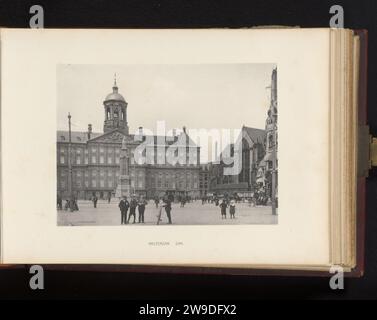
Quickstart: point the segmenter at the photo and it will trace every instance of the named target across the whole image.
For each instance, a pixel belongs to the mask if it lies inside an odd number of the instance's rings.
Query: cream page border
[[[2,121],[1,132],[2,154],[3,220],[4,262],[11,263],[148,263],[201,264],[326,264],[329,260],[329,196],[329,46],[330,42],[329,29],[240,30],[13,30],[1,29],[2,48],[1,91]],[[69,64],[163,64],[276,63],[278,70],[279,212],[278,225],[204,226],[187,226],[127,228],[119,226],[58,227],[56,221],[56,65]],[[182,241],[184,246],[149,246],[149,241]]]

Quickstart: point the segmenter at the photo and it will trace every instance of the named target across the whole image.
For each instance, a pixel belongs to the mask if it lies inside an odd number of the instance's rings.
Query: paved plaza
[[[221,219],[220,208],[214,204],[208,203],[202,205],[201,201],[195,201],[187,204],[182,209],[179,203],[173,203],[171,212],[173,225],[216,225],[249,224],[276,224],[278,221],[278,215],[272,215],[271,206],[251,206],[247,203],[238,203],[236,207],[235,219],[230,219],[229,210],[229,206],[227,209],[227,219]],[[82,226],[99,225],[103,226],[116,225],[120,225],[121,219],[121,215],[118,206],[118,201],[114,199],[109,203],[100,199],[97,204],[97,208],[94,209],[92,201],[78,200],[79,211],[72,212],[61,210],[58,211],[58,225],[67,226]],[[146,225],[156,225],[158,212],[153,201],[149,201],[144,214],[144,224],[128,224],[127,227],[140,227]],[[167,225],[167,217],[164,209],[161,216],[162,220],[158,226],[163,226]],[[136,222],[138,217],[138,212],[136,209]],[[133,218],[129,221],[132,222]]]

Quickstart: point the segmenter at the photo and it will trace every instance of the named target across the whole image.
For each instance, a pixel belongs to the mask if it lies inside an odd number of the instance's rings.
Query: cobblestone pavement
[[[216,225],[239,224],[276,224],[278,221],[278,215],[272,215],[272,211],[270,206],[250,206],[246,203],[238,203],[236,207],[236,212],[235,219],[230,219],[228,207],[227,212],[227,219],[221,219],[220,208],[212,204],[207,204],[202,205],[201,201],[194,201],[194,202],[186,204],[184,208],[180,208],[180,203],[172,203],[172,217],[173,225]],[[80,226],[101,225],[105,226],[112,225],[120,225],[121,217],[117,200],[113,199],[111,203],[104,201],[98,201],[97,208],[94,208],[92,202],[82,200],[78,202],[80,211],[71,212],[62,210],[58,212],[58,225],[70,226]],[[146,206],[144,224],[137,224],[138,213],[136,209],[136,224],[129,223],[126,227],[139,227],[143,225],[156,225],[158,211],[151,200]],[[159,226],[167,225],[167,217],[165,212],[163,211],[161,216],[162,220]]]

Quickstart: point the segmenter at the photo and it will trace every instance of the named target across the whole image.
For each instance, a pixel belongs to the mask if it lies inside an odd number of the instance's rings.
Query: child
[[[234,199],[233,198],[230,202],[230,217],[231,219],[235,219],[236,204]]]

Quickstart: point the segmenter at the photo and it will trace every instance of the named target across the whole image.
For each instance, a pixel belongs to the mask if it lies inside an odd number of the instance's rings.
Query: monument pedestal
[[[115,196],[119,198],[122,197],[126,196],[126,197],[130,198],[131,194],[131,190],[130,177],[127,175],[121,175],[119,178],[118,184],[116,189]]]

